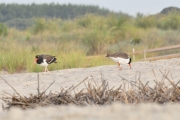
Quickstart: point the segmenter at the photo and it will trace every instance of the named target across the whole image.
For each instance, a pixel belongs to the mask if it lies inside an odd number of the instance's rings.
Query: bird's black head
[[[36,63],[41,59],[40,55],[36,55],[35,58],[34,63]]]

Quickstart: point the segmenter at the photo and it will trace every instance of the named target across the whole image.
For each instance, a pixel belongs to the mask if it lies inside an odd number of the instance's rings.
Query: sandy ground
[[[119,87],[123,82],[123,77],[130,81],[136,81],[139,77],[141,81],[145,83],[149,80],[149,85],[153,86],[155,84],[152,80],[160,80],[164,79],[161,70],[164,74],[169,72],[168,77],[169,78],[174,81],[180,81],[180,58],[174,58],[174,59],[154,61],[155,62],[138,62],[132,63],[132,68],[130,71],[129,66],[125,65],[122,66],[123,70],[118,70],[117,65],[110,65],[88,68],[80,68],[60,70],[52,71],[48,74],[45,75],[42,73],[39,74],[40,78],[40,86],[41,90],[45,89],[51,83],[55,80],[55,83],[47,91],[59,91],[60,87],[67,88],[73,85],[75,86],[84,79],[88,77],[87,81],[91,81],[93,77],[93,79],[100,82],[102,78],[103,79],[108,81],[110,87]],[[141,104],[137,106],[133,106],[123,105],[116,103],[109,106],[103,106],[99,107],[95,106],[91,107],[64,106],[54,106],[43,108],[39,108],[32,110],[23,111],[19,109],[14,108],[8,112],[2,111],[2,108],[0,108],[0,120],[10,120],[14,119],[19,120],[31,120],[37,118],[40,120],[47,120],[54,119],[52,120],[60,119],[67,120],[76,119],[80,120],[82,119],[93,120],[97,119],[108,120],[112,119],[115,120],[123,119],[134,120],[145,119],[149,120],[164,119],[180,119],[179,109],[180,105],[164,105],[162,106],[154,104]],[[20,74],[2,74],[0,80],[0,96],[2,96],[4,92],[3,91],[13,94],[16,93],[1,79],[3,78],[15,88],[21,95],[26,95],[27,97],[30,93],[37,94],[37,73],[22,73]],[[82,83],[77,89],[78,90],[85,87]],[[0,99],[0,105],[5,103]]]

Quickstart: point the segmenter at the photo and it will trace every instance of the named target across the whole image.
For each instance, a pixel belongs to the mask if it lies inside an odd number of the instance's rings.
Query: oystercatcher
[[[127,53],[121,52],[119,53],[109,54],[108,53],[106,57],[107,57],[118,63],[119,70],[120,69],[121,69],[120,65],[123,64],[128,64],[131,70],[131,59],[128,55]]]
[[[36,63],[42,66],[45,66],[45,72],[49,72],[47,66],[52,63],[58,63],[56,61],[56,57],[55,56],[47,55],[41,54],[43,55],[36,55],[35,58],[34,63]]]

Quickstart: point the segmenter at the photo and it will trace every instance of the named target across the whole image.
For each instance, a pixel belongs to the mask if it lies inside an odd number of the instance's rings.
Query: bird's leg
[[[45,66],[44,73],[42,74],[46,75],[46,72],[49,72],[47,68],[47,66]]]
[[[46,72],[50,72],[49,71],[47,67],[46,65]]]
[[[118,62],[119,71],[120,70],[122,70],[121,66],[120,68],[120,63]]]
[[[43,73],[44,76],[46,72],[46,66]]]
[[[131,64],[129,64],[130,70],[131,68]]]
[[[45,70],[44,75],[48,72],[49,73],[47,66],[45,66]]]
[[[43,72],[46,72],[46,68],[47,69],[45,65],[45,71]]]

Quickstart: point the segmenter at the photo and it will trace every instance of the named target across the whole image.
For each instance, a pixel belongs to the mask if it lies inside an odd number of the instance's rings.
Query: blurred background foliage
[[[93,66],[115,64],[104,56],[108,53],[121,52],[131,52],[133,48],[137,51],[141,50],[173,45],[179,44],[180,32],[180,10],[172,7],[163,9],[160,13],[153,15],[145,15],[138,13],[135,17],[121,12],[117,13],[110,11],[107,9],[101,9],[97,6],[73,5],[69,4],[67,5],[63,5],[51,3],[52,4],[43,4],[39,5],[35,4],[24,5],[12,4],[0,4],[0,62],[0,69],[7,71],[10,73],[23,72],[33,72],[42,71],[44,68],[32,64],[36,54],[50,54],[55,55],[58,59],[58,63],[49,66],[49,70],[54,70],[79,67],[91,67]],[[140,55],[137,59],[141,59]],[[160,53],[155,53],[154,56]]]

